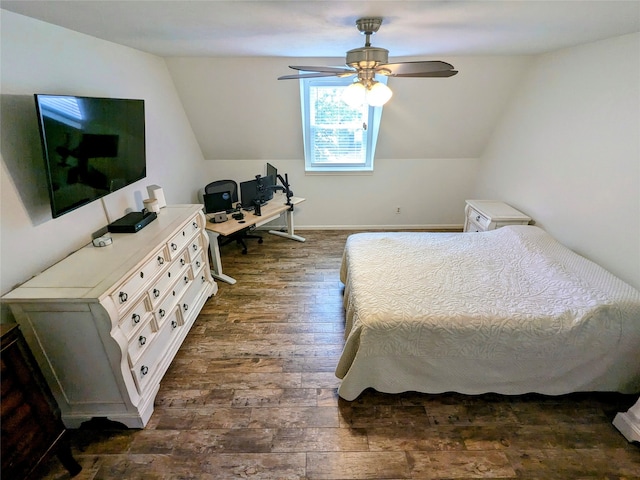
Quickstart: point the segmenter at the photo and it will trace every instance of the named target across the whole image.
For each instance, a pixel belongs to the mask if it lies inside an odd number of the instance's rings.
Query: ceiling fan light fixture
[[[357,107],[366,104],[375,107],[383,106],[392,97],[393,93],[387,85],[379,82],[370,80],[366,82],[362,80],[358,80],[347,87],[343,92],[342,99],[345,103],[351,107]]]
[[[362,82],[356,81],[347,87],[343,92],[342,99],[345,103],[351,107],[356,107],[360,106],[365,103],[367,94],[366,88]]]
[[[366,93],[366,100],[369,105],[375,107],[381,106],[387,103],[393,94],[392,90],[386,85],[379,82],[374,82],[369,88]]]

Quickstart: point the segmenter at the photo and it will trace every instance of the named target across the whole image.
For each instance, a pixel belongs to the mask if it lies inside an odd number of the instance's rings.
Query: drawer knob
[[[196,267],[199,268],[201,264],[201,263],[200,261],[196,261]]]
[[[171,249],[174,251],[178,249],[177,245],[174,243],[171,244]]]
[[[186,304],[183,304],[183,310],[186,311],[188,310],[188,304],[184,303]]]
[[[143,376],[147,375],[149,370],[147,366],[143,365],[140,370],[140,371]]]
[[[158,264],[159,265],[163,265],[165,261],[163,257],[162,256],[158,256],[157,260]]]
[[[177,328],[178,324],[176,320],[172,320],[171,324],[173,329]]]
[[[189,282],[189,279],[186,275],[184,278],[185,285],[186,284],[190,283]]]
[[[162,318],[164,317],[166,313],[164,309],[160,309],[159,312],[160,317]]]
[[[134,324],[138,324],[140,321],[140,315],[136,313],[135,313],[132,315],[132,319]]]
[[[160,296],[160,291],[158,289],[154,289],[153,292],[154,297],[157,298]]]
[[[206,282],[206,279],[204,275],[203,276],[202,274],[201,279],[203,283]]]
[[[194,229],[198,229],[198,225],[197,222],[194,221],[192,224]]]
[[[192,247],[194,251],[197,251],[198,250],[198,246],[197,244],[193,244]]]
[[[128,300],[128,296],[127,293],[123,292],[120,292],[119,295],[119,299],[120,303],[124,303]]]
[[[185,259],[183,258],[182,259],[181,257],[180,262],[183,267],[186,263]]]
[[[142,346],[146,344],[146,342],[147,338],[141,335],[138,340],[141,347]]]
[[[481,219],[480,215],[479,215],[475,217],[476,221],[480,221],[480,217]]]

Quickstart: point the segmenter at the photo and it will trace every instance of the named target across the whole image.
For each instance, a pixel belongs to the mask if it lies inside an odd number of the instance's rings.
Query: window
[[[310,172],[362,172],[373,171],[373,163],[376,143],[382,111],[382,107],[372,107],[365,105],[358,107],[349,107],[342,99],[343,90],[353,82],[353,78],[321,77],[300,80],[304,148],[305,156],[305,171]],[[383,76],[376,79],[386,84],[387,77]]]
[[[43,96],[39,96],[39,102],[40,108],[47,111],[47,116],[75,128],[81,128],[83,117],[78,100],[76,97],[56,96]]]

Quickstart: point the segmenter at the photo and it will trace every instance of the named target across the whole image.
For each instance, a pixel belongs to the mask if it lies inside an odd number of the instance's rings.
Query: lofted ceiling
[[[640,0],[610,1],[585,0],[515,1],[449,1],[445,0],[381,1],[297,0],[293,1],[143,0],[0,0],[3,9],[164,57],[179,56],[201,56],[340,57],[348,50],[362,45],[362,40],[355,27],[355,19],[365,16],[377,16],[385,18],[381,30],[372,40],[373,44],[389,49],[391,56],[442,55],[524,55],[537,54],[607,38],[640,31]]]

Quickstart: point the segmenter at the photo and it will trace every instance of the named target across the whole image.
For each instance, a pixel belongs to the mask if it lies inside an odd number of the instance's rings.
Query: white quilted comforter
[[[417,391],[431,393],[450,391],[472,394],[491,392],[514,395],[529,392],[561,394],[579,391],[616,391],[631,393],[640,391],[640,293],[602,268],[567,249],[536,226],[512,226],[482,233],[427,233],[411,232],[354,234],[348,238],[343,257],[341,280],[345,285],[346,343],[335,374],[342,379],[339,395],[351,401],[368,387],[384,392]]]

